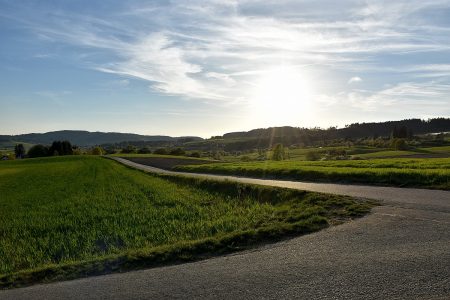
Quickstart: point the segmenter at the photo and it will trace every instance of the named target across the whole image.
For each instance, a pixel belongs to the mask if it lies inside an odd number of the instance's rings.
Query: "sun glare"
[[[300,124],[307,119],[311,121],[313,112],[312,86],[303,73],[297,69],[285,67],[279,67],[264,72],[255,85],[251,94],[251,110],[255,120],[272,125]]]

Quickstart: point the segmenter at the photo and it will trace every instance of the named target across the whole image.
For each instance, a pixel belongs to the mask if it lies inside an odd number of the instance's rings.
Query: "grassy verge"
[[[228,163],[201,165],[179,166],[173,168],[178,171],[247,176],[261,178],[273,178],[328,182],[359,183],[384,185],[437,188],[450,190],[450,158],[432,159],[399,159],[388,159],[353,161],[320,161],[316,162],[286,161],[277,162],[272,161],[241,163]]]
[[[169,157],[171,158],[165,157],[137,157],[121,156],[128,160],[136,163],[150,166],[162,169],[171,170],[174,166],[181,165],[185,165],[204,164],[218,162],[216,161],[207,160],[191,159],[187,159],[183,157]]]
[[[196,161],[204,161],[206,162],[215,161],[209,158],[201,158],[185,156],[166,155],[152,154],[138,154],[134,153],[128,154],[121,153],[117,153],[115,154],[114,154],[109,155],[115,157],[132,158],[157,158],[176,159],[180,159]]]
[[[290,236],[312,232],[366,214],[374,204],[347,197],[227,182],[219,182],[170,176],[157,176],[130,169],[115,162],[97,157],[80,157],[57,157],[1,162],[0,170],[0,288],[18,287],[35,283],[69,279],[189,261],[248,248],[260,243],[274,241]]]

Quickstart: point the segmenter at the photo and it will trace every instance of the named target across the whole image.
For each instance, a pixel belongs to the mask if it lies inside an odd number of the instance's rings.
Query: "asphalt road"
[[[196,262],[132,272],[95,277],[4,291],[0,291],[0,299],[151,299],[172,298],[191,299],[195,298],[210,299],[423,299],[450,299],[450,192],[446,191],[326,184],[317,184],[229,177],[196,174],[188,176],[197,176],[279,186],[363,197],[381,200],[385,205],[375,208],[371,214],[361,219],[326,229],[316,233],[265,246],[252,250]],[[137,166],[143,170],[165,173],[169,172],[145,166]]]

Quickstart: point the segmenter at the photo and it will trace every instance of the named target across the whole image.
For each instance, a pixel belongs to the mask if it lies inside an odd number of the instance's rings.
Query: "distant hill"
[[[355,140],[361,138],[389,137],[392,132],[402,128],[412,135],[442,132],[450,132],[450,118],[437,118],[428,120],[414,119],[410,119],[398,121],[394,121],[363,123],[356,123],[348,125],[343,128],[338,128],[332,127],[327,129],[317,128],[303,128],[286,126],[282,127],[273,127],[256,129],[244,132],[237,132],[227,133],[222,136],[215,136],[208,140],[198,142],[194,142],[185,144],[187,149],[191,149],[213,151],[218,149],[228,151],[240,151],[252,149],[262,149],[271,148],[273,144],[281,143],[286,146],[295,145],[303,146],[324,145],[333,140]]]
[[[450,118],[436,118],[434,119],[425,120],[417,119],[410,119],[398,121],[375,122],[369,123],[354,123],[338,129],[333,127],[327,129],[315,128],[303,128],[284,126],[286,127],[274,127],[262,129],[256,129],[246,132],[235,132],[224,134],[222,139],[249,138],[253,138],[286,137],[290,136],[294,137],[303,136],[308,133],[316,132],[325,137],[333,139],[338,138],[357,138],[377,136],[389,136],[394,129],[397,128],[405,127],[410,130],[415,134],[422,134],[429,133],[450,131]]]
[[[68,140],[73,144],[79,146],[90,146],[104,144],[112,144],[130,141],[143,142],[166,142],[170,141],[174,142],[180,140],[199,141],[203,139],[196,137],[179,137],[142,135],[129,133],[105,132],[95,132],[71,130],[63,130],[61,131],[56,131],[44,133],[35,133],[16,135],[0,135],[0,144],[5,145],[18,142],[33,144],[50,144],[56,140]]]
[[[56,140],[67,140],[76,146],[87,147],[97,145],[111,149],[124,148],[131,145],[141,148],[145,147],[160,148],[182,147],[188,150],[216,151],[221,150],[232,152],[246,150],[271,148],[275,143],[281,143],[286,146],[296,145],[301,146],[320,146],[327,145],[331,141],[348,141],[366,138],[389,137],[395,130],[402,130],[410,135],[444,132],[450,132],[450,118],[435,118],[430,120],[412,119],[394,121],[363,123],[354,123],[341,128],[332,127],[327,129],[317,128],[303,128],[286,126],[255,129],[244,132],[233,132],[207,139],[193,136],[182,137],[156,136],[143,135],[128,133],[104,132],[94,132],[67,130],[42,133],[36,133],[17,135],[0,135],[0,149],[11,148],[18,142],[24,143],[26,148],[33,144],[50,144]]]

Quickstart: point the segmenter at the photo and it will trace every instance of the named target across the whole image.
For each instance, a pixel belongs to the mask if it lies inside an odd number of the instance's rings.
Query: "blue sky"
[[[192,135],[207,137],[228,132],[263,127],[287,125],[305,127],[343,126],[355,122],[362,122],[450,116],[450,1],[301,1],[271,0],[221,1],[6,1],[0,0],[0,134],[14,134],[69,129],[128,132],[145,134]]]

